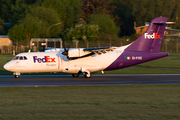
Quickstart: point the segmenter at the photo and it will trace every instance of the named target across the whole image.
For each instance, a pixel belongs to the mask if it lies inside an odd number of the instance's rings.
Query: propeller
[[[63,38],[62,40],[64,51],[63,50],[62,54],[68,57],[68,50],[70,49],[66,49],[65,44],[65,42]]]
[[[66,50],[64,38],[67,33],[69,30],[68,28],[64,33],[60,35],[60,38],[62,38],[62,43],[64,50],[62,53],[64,55],[68,57],[66,58],[69,58],[68,55],[69,48],[67,49]]]

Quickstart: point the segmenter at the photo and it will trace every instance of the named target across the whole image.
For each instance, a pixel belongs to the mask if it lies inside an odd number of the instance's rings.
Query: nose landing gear
[[[19,78],[19,75],[14,75],[15,78]]]
[[[19,78],[20,74],[21,73],[13,73],[15,78]]]

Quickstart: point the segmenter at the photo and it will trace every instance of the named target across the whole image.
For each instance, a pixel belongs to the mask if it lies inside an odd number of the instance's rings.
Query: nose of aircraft
[[[3,66],[5,70],[10,70],[10,65],[7,63]]]

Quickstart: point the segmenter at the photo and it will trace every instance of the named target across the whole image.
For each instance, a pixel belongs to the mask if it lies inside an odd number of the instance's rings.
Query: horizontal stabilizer
[[[153,22],[153,24],[160,25],[164,25],[171,24],[175,24],[175,22]]]

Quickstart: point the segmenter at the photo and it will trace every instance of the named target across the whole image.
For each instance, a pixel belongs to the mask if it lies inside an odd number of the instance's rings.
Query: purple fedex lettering
[[[37,56],[33,56],[34,62],[35,64],[37,60],[38,63],[42,63],[40,62],[45,63],[53,63],[54,62],[55,64],[55,61],[56,63],[55,58],[51,58],[50,56],[45,56],[42,58],[38,58]]]
[[[45,58],[37,58],[37,56],[33,56],[34,62],[35,64],[37,60],[38,63],[44,62],[43,63],[47,62],[46,61],[46,56],[43,57]]]

